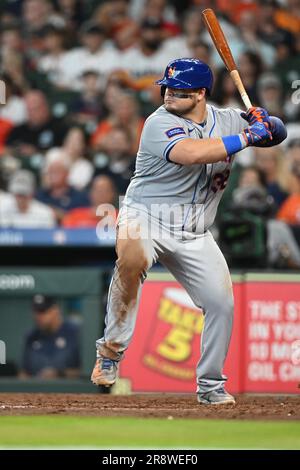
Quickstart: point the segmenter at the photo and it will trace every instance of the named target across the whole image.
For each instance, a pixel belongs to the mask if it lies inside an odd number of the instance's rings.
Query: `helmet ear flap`
[[[167,86],[163,85],[161,87],[161,95],[164,99],[164,96],[166,91],[166,87]]]

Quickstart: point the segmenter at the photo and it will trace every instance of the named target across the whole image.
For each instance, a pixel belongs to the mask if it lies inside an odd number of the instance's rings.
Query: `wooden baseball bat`
[[[218,20],[213,10],[211,9],[205,9],[202,13],[203,19],[205,23],[209,33],[213,41],[218,52],[230,74],[240,94],[244,104],[247,110],[252,107],[251,102],[242,82],[239,72],[238,72],[236,64],[225,36],[222,30]]]

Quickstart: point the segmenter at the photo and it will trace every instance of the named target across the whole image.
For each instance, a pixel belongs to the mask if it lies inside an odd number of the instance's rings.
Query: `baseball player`
[[[155,83],[161,86],[164,104],[148,117],[144,126],[137,156],[135,173],[130,183],[118,218],[116,251],[118,257],[109,290],[105,332],[103,338],[96,341],[97,359],[91,378],[93,384],[109,386],[115,383],[118,365],[133,336],[142,284],[150,267],[157,261],[161,262],[187,291],[197,307],[203,309],[205,321],[201,344],[201,357],[196,369],[198,401],[203,404],[235,404],[235,399],[224,388],[226,378],[222,372],[231,337],[233,316],[233,295],[230,274],[225,260],[209,229],[214,221],[218,205],[228,180],[234,155],[252,145],[269,146],[279,144],[286,136],[285,126],[279,119],[268,115],[267,111],[261,108],[252,108],[246,113],[231,108],[219,109],[207,103],[213,84],[213,75],[208,65],[196,59],[177,59],[168,64],[163,78]]]

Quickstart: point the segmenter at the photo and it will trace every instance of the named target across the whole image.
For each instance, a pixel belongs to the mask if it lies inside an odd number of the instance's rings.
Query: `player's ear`
[[[203,100],[205,97],[206,99],[206,89],[204,88],[202,88],[198,90],[198,100],[199,102]]]

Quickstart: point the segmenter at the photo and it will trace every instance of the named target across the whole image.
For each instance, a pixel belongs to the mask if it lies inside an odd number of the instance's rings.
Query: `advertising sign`
[[[177,282],[158,279],[173,279],[168,275],[150,275],[143,288],[137,323],[134,338],[126,353],[126,358],[121,364],[120,375],[131,380],[132,391],[196,392],[196,379],[195,370],[200,357],[200,344],[204,323],[203,312],[195,306],[187,293]],[[226,368],[230,373],[229,389],[234,392],[239,391],[239,382],[240,356],[237,352],[239,329],[239,319],[237,318],[234,326],[234,330],[229,357],[229,363]],[[238,291],[234,297],[239,301]]]
[[[274,276],[270,277],[248,275],[244,284],[245,322],[244,335],[245,339],[244,344],[245,371],[243,388],[249,392],[274,392],[295,393],[299,392],[298,384],[300,383],[300,282],[290,282],[292,278],[285,276]]]

